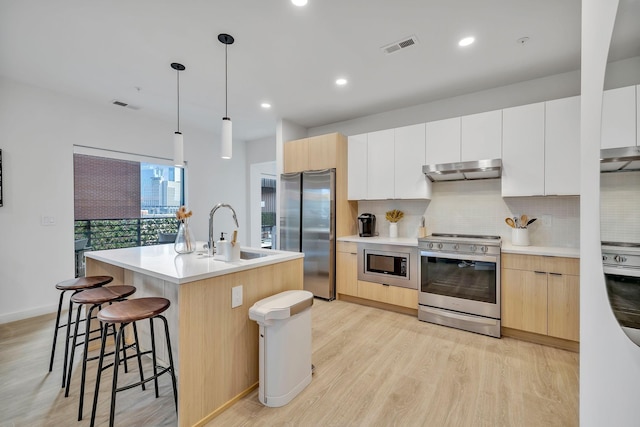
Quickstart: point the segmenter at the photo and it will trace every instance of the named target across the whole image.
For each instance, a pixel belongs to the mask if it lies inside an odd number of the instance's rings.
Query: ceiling
[[[116,98],[138,108],[129,114],[146,114],[176,123],[176,73],[169,64],[178,61],[187,67],[180,75],[181,130],[187,135],[191,126],[218,133],[225,110],[225,47],[216,39],[219,33],[230,33],[236,40],[228,49],[228,112],[233,121],[234,139],[251,140],[274,136],[278,119],[284,119],[309,128],[553,74],[580,69],[580,0],[309,0],[307,7],[296,7],[288,0],[110,0],[0,0],[0,75],[106,105]],[[380,48],[413,35],[419,43],[387,55]],[[638,43],[626,45],[622,39],[617,59],[637,55]],[[457,45],[459,38],[474,35],[477,43],[463,49]],[[334,84],[336,77],[345,77],[350,82],[342,88]],[[259,104],[265,100],[272,104],[271,110],[263,110]],[[529,41],[521,45],[517,40],[529,36]]]

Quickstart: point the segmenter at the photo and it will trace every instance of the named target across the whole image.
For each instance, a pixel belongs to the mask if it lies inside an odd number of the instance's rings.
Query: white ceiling
[[[580,68],[580,0],[310,0],[305,8],[294,7],[289,0],[109,0],[0,0],[0,75],[107,105],[114,98],[141,108],[130,114],[149,114],[176,123],[176,72],[170,68],[170,62],[180,62],[187,67],[180,75],[182,131],[187,135],[190,125],[218,133],[224,112],[224,46],[216,38],[225,31],[236,38],[228,51],[229,113],[234,125],[234,139],[251,140],[274,135],[277,119],[284,118],[305,127],[313,127]],[[417,36],[419,43],[388,56],[379,48],[412,35]],[[618,59],[637,55],[638,43],[621,47]],[[477,43],[464,49],[457,46],[459,38],[473,34]],[[346,87],[336,87],[333,80],[342,75],[350,81]],[[274,106],[269,112],[259,108],[263,100]],[[516,40],[528,36],[530,41],[521,46]]]

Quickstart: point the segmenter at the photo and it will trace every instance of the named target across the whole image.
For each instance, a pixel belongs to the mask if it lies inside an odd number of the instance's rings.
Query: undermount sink
[[[240,259],[247,260],[248,260],[265,257],[269,256],[269,254],[265,253],[255,252],[241,251],[240,254]]]

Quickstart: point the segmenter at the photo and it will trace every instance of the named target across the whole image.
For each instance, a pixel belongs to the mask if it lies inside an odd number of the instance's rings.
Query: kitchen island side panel
[[[287,290],[301,290],[303,286],[303,265],[302,258],[180,285],[179,290],[179,351],[180,355],[179,368],[179,426],[203,425],[258,385],[258,324],[248,318],[248,310],[256,301]],[[243,286],[243,304],[236,308],[231,308],[231,289],[237,286]]]

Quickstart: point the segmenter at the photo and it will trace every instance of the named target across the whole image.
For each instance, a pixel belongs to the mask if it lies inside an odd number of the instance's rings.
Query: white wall
[[[74,277],[73,188],[73,144],[167,158],[171,158],[173,125],[146,117],[143,112],[112,106],[95,104],[0,77],[0,127],[3,136],[0,147],[3,151],[3,188],[4,206],[0,208],[0,221],[3,225],[0,234],[0,323],[53,311],[57,308],[58,293],[54,288],[55,283]],[[232,204],[237,210],[242,229],[248,229],[248,217],[245,213],[246,171],[244,142],[235,142],[232,161],[221,161],[217,136],[185,126],[185,157],[188,162],[187,179],[187,203],[194,213],[192,224],[197,239],[206,240],[208,212],[215,203],[222,201]],[[41,215],[56,217],[56,226],[39,225]],[[217,214],[216,223],[218,227],[226,226],[222,214]]]
[[[580,425],[585,426],[637,426],[639,422],[638,399],[640,395],[640,349],[624,335],[613,316],[606,294],[601,258],[600,241],[600,185],[599,160],[602,93],[606,60],[618,1],[582,0],[582,62],[581,105],[581,264],[580,369]]]

